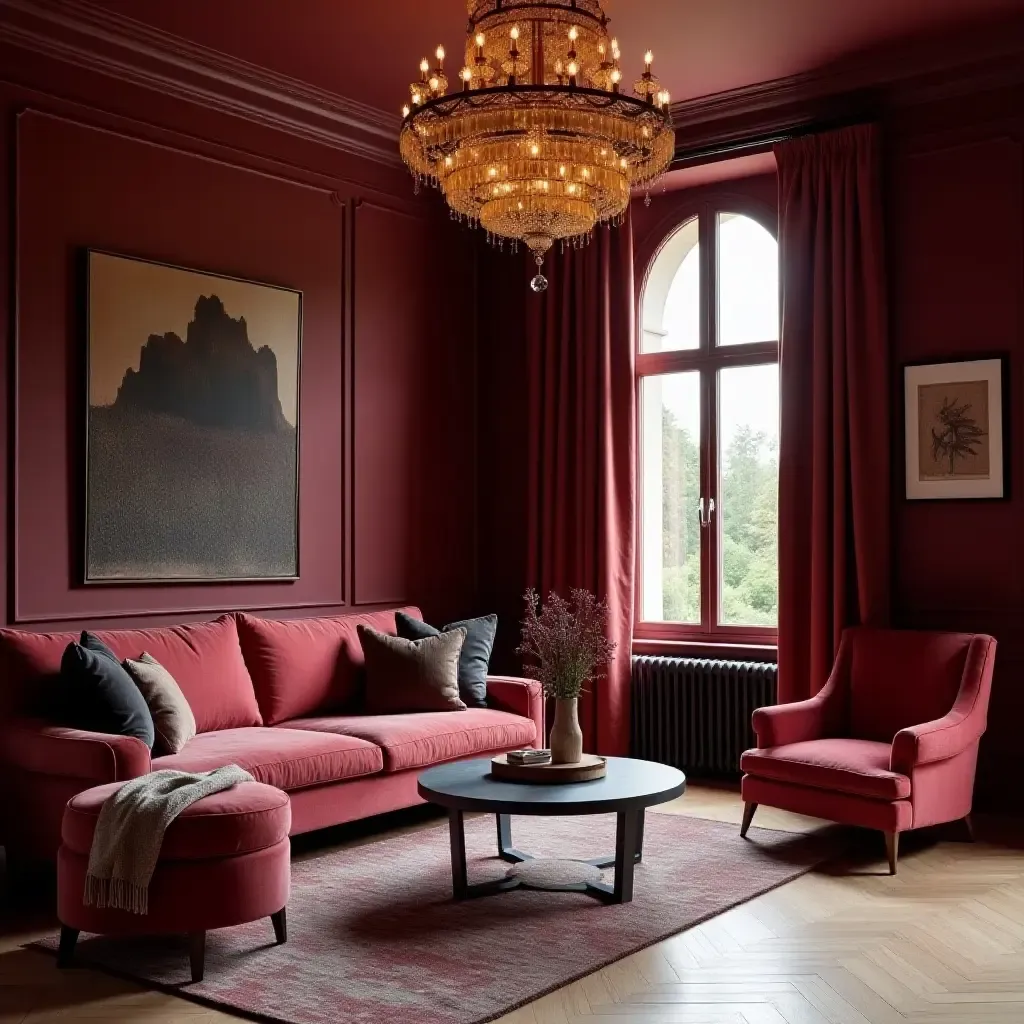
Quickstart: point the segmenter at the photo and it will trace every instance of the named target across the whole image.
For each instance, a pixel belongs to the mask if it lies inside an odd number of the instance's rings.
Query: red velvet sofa
[[[198,733],[179,754],[152,758],[145,744],[136,738],[92,733],[59,726],[33,715],[46,683],[58,674],[62,652],[78,633],[42,634],[6,629],[0,633],[0,842],[14,858],[54,860],[61,840],[61,817],[69,798],[90,787],[135,777],[156,769],[207,770],[228,763],[240,764],[261,781],[290,793],[293,835],[417,804],[416,779],[423,768],[440,762],[485,756],[533,744],[543,735],[543,704],[540,684],[531,680],[491,676],[486,709],[379,716],[360,715],[363,660],[355,626],[362,622],[382,631],[395,632],[395,611],[356,615],[276,621],[236,613],[205,623],[144,630],[95,631],[123,659],[147,651],[173,674],[195,713]]]

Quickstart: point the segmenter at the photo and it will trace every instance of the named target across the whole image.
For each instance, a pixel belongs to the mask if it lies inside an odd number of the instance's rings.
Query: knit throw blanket
[[[83,903],[101,908],[108,907],[138,914],[148,914],[148,887],[156,866],[166,829],[179,814],[198,800],[243,782],[254,781],[248,772],[232,764],[205,773],[159,770],[129,781],[105,801],[100,811],[92,842],[85,884]]]

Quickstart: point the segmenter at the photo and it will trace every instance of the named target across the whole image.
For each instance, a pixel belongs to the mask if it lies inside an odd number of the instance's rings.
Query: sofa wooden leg
[[[897,872],[898,846],[899,842],[899,833],[886,831],[884,833],[889,870],[889,874],[894,876]]]
[[[190,962],[192,983],[202,982],[204,977],[206,933],[205,931],[190,932]]]
[[[72,928],[62,925],[60,933],[57,961],[57,967],[62,969],[72,967],[75,947],[80,933],[79,929]]]
[[[968,813],[963,819],[967,841],[972,843],[975,842],[975,832],[972,814]]]
[[[758,806],[757,802],[745,802],[740,833],[740,837],[745,837],[751,824],[753,818]]]
[[[283,908],[271,916],[275,937],[277,944],[284,944],[287,940],[287,931],[286,908]]]

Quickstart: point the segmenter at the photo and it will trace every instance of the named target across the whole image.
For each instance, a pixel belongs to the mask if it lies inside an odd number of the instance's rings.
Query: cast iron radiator
[[[776,703],[777,668],[776,664],[637,655],[632,660],[632,752],[635,757],[676,766],[694,777],[738,779],[740,753],[756,745],[750,718],[756,708]]]

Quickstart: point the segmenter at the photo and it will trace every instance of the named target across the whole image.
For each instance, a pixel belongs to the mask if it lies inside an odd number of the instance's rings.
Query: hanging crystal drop
[[[535,293],[540,294],[546,291],[549,283],[547,278],[542,273],[544,259],[543,255],[537,255],[535,258],[538,268],[538,274],[531,280],[530,287]]]

